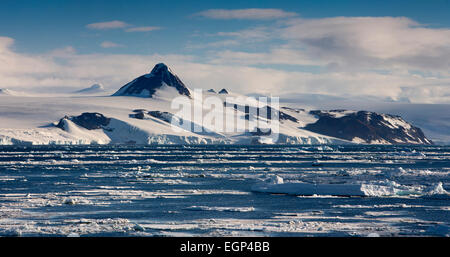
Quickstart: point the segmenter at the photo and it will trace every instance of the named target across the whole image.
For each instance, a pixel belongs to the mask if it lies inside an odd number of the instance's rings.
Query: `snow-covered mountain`
[[[319,118],[315,123],[308,124],[305,129],[318,133],[355,142],[371,144],[375,143],[382,144],[432,144],[431,140],[427,139],[421,129],[413,126],[401,118],[400,116],[363,111],[334,110],[328,111],[315,110],[309,112]]]
[[[93,85],[87,88],[82,89],[74,92],[74,93],[78,94],[89,95],[94,94],[98,94],[106,92],[106,91],[103,85],[99,84],[93,84]]]
[[[26,95],[25,93],[9,89],[5,88],[0,88],[0,96],[22,96]]]
[[[432,144],[431,140],[427,139],[421,130],[397,116],[372,112],[337,110],[327,111],[285,107],[274,110],[274,116],[261,116],[265,109],[270,113],[272,107],[265,106],[256,100],[250,102],[245,96],[223,90],[217,94],[211,90],[203,92],[202,96],[194,95],[184,84],[165,64],[160,63],[156,65],[150,73],[137,78],[120,89],[112,96],[84,95],[53,97],[36,96],[32,97],[20,96],[1,96],[0,111],[0,144],[177,144],[264,144],[268,143],[293,144]],[[172,98],[179,95],[185,96],[191,104],[200,106],[204,112],[203,118],[207,120],[211,107],[200,104],[209,97],[215,97],[224,108],[219,109],[214,112],[224,118],[224,127],[231,120],[242,121],[250,124],[248,130],[238,131],[217,130],[214,126],[193,118],[189,119],[179,117],[176,110],[172,109]],[[254,121],[273,121],[278,125],[279,131],[266,130]],[[180,125],[177,130],[173,130],[174,121],[181,121],[191,124],[189,129]],[[230,103],[229,98],[240,99]],[[194,131],[193,127],[201,128]]]
[[[139,77],[128,83],[119,89],[113,96],[131,96],[152,97],[156,92],[162,88],[167,87],[171,87],[176,89],[179,94],[188,96],[188,97],[192,96],[189,90],[179,78],[176,74],[175,74],[163,63],[158,63],[152,70],[149,74],[143,75]]]
[[[11,91],[7,89],[0,88],[0,95],[12,95]]]
[[[380,98],[368,97],[354,97],[350,96],[340,97],[327,95],[311,94],[292,94],[288,95],[280,96],[280,102],[284,105],[293,108],[305,108],[311,110],[333,110],[337,109],[348,110],[364,110],[376,113],[381,113],[399,116],[415,126],[421,129],[428,139],[432,140],[436,144],[442,144],[446,145],[450,144],[450,104],[431,104],[419,103],[397,102],[388,102]],[[254,96],[260,96],[255,94]]]

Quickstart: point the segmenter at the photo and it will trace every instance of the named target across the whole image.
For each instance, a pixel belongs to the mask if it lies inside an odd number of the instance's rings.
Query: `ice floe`
[[[362,182],[358,183],[336,184],[316,184],[300,182],[284,182],[283,178],[275,175],[275,176],[270,177],[263,182],[259,182],[252,186],[252,191],[257,192],[277,194],[283,194],[309,196],[350,196],[373,197],[384,197],[389,196],[393,197],[410,196],[418,196],[425,195],[429,196],[438,195],[450,195],[443,188],[441,183],[439,183],[430,190],[426,192],[422,192],[418,186],[409,186],[401,185],[393,181],[383,181],[376,183],[368,183]]]

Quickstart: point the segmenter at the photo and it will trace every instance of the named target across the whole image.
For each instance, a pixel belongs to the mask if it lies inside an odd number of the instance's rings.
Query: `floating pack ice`
[[[397,167],[399,168],[395,168],[389,171],[386,171],[385,175],[387,178],[391,178],[391,179],[395,177],[399,177],[407,174],[407,172],[401,167]]]
[[[425,191],[424,196],[424,197],[439,198],[450,198],[450,193],[446,191],[443,187],[443,183],[441,182],[438,183],[429,187],[428,190]]]
[[[310,196],[316,195],[343,196],[379,197],[386,196],[419,196],[423,194],[418,188],[412,187],[404,186],[392,181],[384,181],[372,184],[366,183],[342,184],[315,184],[300,182],[284,182],[282,178],[278,176],[273,176],[261,183],[257,183],[250,189],[255,192],[272,193],[295,195]]]
[[[265,181],[270,184],[283,184],[284,182],[283,178],[279,176],[275,175],[271,175],[273,176],[269,176]]]

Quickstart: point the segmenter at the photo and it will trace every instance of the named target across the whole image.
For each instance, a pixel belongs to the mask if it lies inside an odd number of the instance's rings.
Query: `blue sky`
[[[213,79],[219,86],[228,85],[233,89],[242,89],[243,93],[257,91],[267,93],[283,84],[282,93],[312,93],[343,95],[373,95],[386,91],[380,96],[394,100],[403,99],[422,102],[443,102],[450,93],[447,55],[449,56],[450,1],[254,1],[50,1],[21,1],[1,0],[0,5],[0,48],[3,40],[4,58],[10,65],[0,64],[0,83],[11,88],[62,87],[82,87],[86,84],[100,82],[109,87],[116,87],[151,67],[154,61],[164,61],[175,67],[195,87],[207,87]],[[112,66],[98,72],[102,75],[90,75],[79,66],[87,63],[97,67],[101,65]],[[64,73],[71,69],[80,71],[79,80]],[[120,60],[130,68],[125,72],[114,60]],[[233,68],[246,74],[236,77]],[[129,66],[122,60],[135,60]],[[17,71],[10,67],[12,63],[17,64]],[[17,81],[28,79],[26,85]],[[28,66],[33,67],[28,71],[23,69]],[[218,74],[205,76],[206,72]],[[271,72],[273,79],[266,79]],[[116,80],[107,78],[116,75]]]
[[[87,0],[72,1],[44,0],[32,1],[2,0],[0,4],[0,35],[11,37],[16,40],[16,46],[19,51],[32,52],[40,52],[70,45],[82,53],[105,51],[98,45],[105,40],[116,42],[128,46],[117,49],[108,49],[108,52],[133,53],[141,54],[148,53],[181,53],[190,49],[184,49],[188,43],[205,42],[211,38],[197,36],[197,34],[212,34],[218,31],[233,31],[245,26],[255,26],[272,22],[265,20],[212,20],[199,17],[192,17],[193,14],[209,9],[275,8],[297,13],[302,18],[319,18],[341,16],[404,16],[432,27],[450,27],[450,1],[325,1],[215,1],[198,0],[194,1],[123,1],[119,0],[109,1]],[[91,23],[118,20],[138,26],[159,26],[162,30],[145,33],[124,33],[120,30],[98,31],[89,31],[85,26]]]

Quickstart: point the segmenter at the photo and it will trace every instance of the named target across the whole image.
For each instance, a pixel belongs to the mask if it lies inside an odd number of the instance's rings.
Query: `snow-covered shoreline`
[[[215,135],[201,134],[188,131],[173,131],[171,124],[164,122],[155,118],[137,119],[130,117],[134,110],[142,109],[166,112],[174,112],[170,107],[170,98],[164,97],[151,99],[147,98],[123,96],[110,97],[106,96],[62,96],[58,97],[42,96],[27,97],[23,96],[0,96],[0,145],[75,145],[98,144],[235,144],[250,144],[254,142],[254,136],[238,133],[220,133]],[[352,142],[312,132],[301,128],[301,127],[316,121],[317,117],[309,114],[307,110],[300,112],[280,109],[296,118],[298,122],[286,121],[280,123],[280,131],[278,144],[331,144],[364,143],[356,139]],[[68,115],[79,115],[85,112],[99,112],[112,119],[112,121],[107,130],[102,129],[88,130],[68,120],[66,129],[55,127],[60,119]],[[375,144],[384,142],[371,142]]]
[[[0,145],[11,145],[19,144],[38,145],[65,144],[69,145],[100,144],[125,144],[129,143],[140,144],[212,144],[251,143],[251,138],[247,136],[240,136],[237,132],[226,135],[216,136],[202,135],[188,131],[173,131],[171,124],[162,122],[156,119],[149,119],[141,120],[129,117],[134,109],[143,109],[174,112],[170,107],[170,98],[155,98],[151,99],[138,97],[108,97],[96,96],[74,97],[35,97],[1,96],[0,101]],[[66,115],[79,115],[84,112],[96,112],[98,111],[112,119],[109,130],[98,129],[94,130],[88,130],[68,120],[66,130],[55,127],[56,123]],[[324,144],[336,142],[342,143],[343,141],[304,130],[292,129],[290,125],[281,129],[280,143],[307,144]]]

